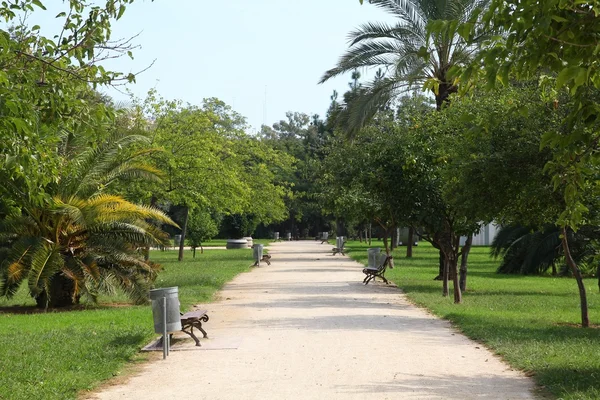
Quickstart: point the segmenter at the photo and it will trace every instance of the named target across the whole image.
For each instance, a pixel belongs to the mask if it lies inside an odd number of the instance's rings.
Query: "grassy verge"
[[[494,272],[500,262],[489,258],[489,247],[474,247],[470,256],[467,291],[461,305],[453,305],[452,297],[446,298],[441,297],[441,282],[432,280],[437,274],[438,255],[436,250],[427,244],[420,244],[414,251],[414,258],[405,259],[405,247],[394,252],[395,268],[386,272],[386,276],[397,284],[414,303],[427,308],[437,315],[451,321],[468,336],[487,345],[513,366],[532,375],[538,384],[560,399],[600,399],[600,331],[597,327],[585,329],[576,326],[580,322],[579,299],[576,282],[569,278],[499,275]],[[600,324],[600,298],[596,279],[586,279],[591,324]],[[367,263],[366,243],[348,242],[351,257],[363,263]],[[373,243],[371,247],[383,246],[379,243]]]
[[[14,299],[0,301],[0,390],[0,399],[13,400],[28,399],[75,399],[80,391],[93,389],[100,382],[119,374],[126,362],[140,360],[139,349],[154,337],[150,306],[127,306],[123,297],[103,298],[100,306],[89,306],[77,311],[24,314],[32,310],[25,306],[15,313],[6,308],[13,305],[26,306],[33,304],[23,289]],[[152,252],[152,259],[162,264],[164,268],[157,280],[156,287],[178,286],[182,311],[194,304],[210,302],[215,292],[240,272],[247,271],[252,263],[252,249],[242,250],[210,250],[192,260],[191,254],[186,253],[186,260],[180,263],[176,261],[177,252]]]

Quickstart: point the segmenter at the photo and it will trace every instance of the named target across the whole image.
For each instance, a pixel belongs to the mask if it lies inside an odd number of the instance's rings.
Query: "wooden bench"
[[[377,261],[377,265],[374,267],[367,267],[363,269],[363,273],[366,275],[363,282],[366,286],[369,282],[377,277],[381,278],[387,285],[389,282],[384,275],[387,268],[390,263],[392,256],[387,256],[384,252],[378,255]]]
[[[202,327],[202,322],[206,322],[210,319],[207,314],[207,310],[194,310],[181,315],[181,319],[182,331],[189,335],[193,338],[196,343],[196,346],[201,346],[199,339],[194,335],[193,329],[196,328],[202,332],[204,338],[207,338],[208,336],[206,332]]]

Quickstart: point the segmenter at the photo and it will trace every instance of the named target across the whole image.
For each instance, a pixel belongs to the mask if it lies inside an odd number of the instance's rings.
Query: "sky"
[[[361,6],[358,0],[224,0],[214,1],[192,0],[136,0],[113,26],[113,38],[125,38],[140,34],[135,41],[141,47],[134,51],[134,60],[123,58],[106,65],[110,68],[128,73],[140,71],[154,62],[152,68],[137,77],[137,83],[128,87],[136,97],[143,98],[149,89],[154,88],[166,99],[177,99],[199,105],[204,98],[216,97],[226,102],[247,119],[254,132],[263,124],[270,125],[284,118],[288,110],[324,116],[330,103],[330,97],[334,89],[342,94],[348,89],[349,75],[340,77],[319,85],[319,79],[325,71],[335,66],[338,59],[348,47],[347,34],[360,24],[370,21],[393,21],[391,16],[365,1]],[[46,18],[52,19],[58,0],[45,0],[50,9]],[[114,90],[104,91],[119,101],[126,97]]]

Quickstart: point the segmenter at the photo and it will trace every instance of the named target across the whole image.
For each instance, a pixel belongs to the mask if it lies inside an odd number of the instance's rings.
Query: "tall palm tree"
[[[383,106],[387,104],[399,94],[412,87],[426,85],[434,94],[438,110],[450,94],[459,90],[448,74],[452,67],[467,64],[472,58],[476,48],[465,42],[457,32],[458,23],[449,23],[439,32],[427,38],[427,25],[432,21],[453,21],[464,22],[470,19],[477,8],[486,6],[487,0],[372,0],[369,2],[394,15],[399,20],[394,24],[372,22],[362,25],[349,34],[349,49],[339,60],[337,66],[325,72],[319,83],[322,83],[338,75],[364,68],[383,68],[385,76],[378,76],[371,82],[363,85],[360,96],[349,106],[352,116],[351,129],[356,130],[362,126]]]
[[[67,134],[58,149],[63,161],[54,183],[47,186],[43,197],[27,191],[26,182],[13,182],[5,173],[11,166],[6,164],[0,172],[0,192],[13,206],[12,210],[0,220],[0,295],[9,297],[15,294],[22,283],[27,282],[30,293],[40,307],[55,307],[76,304],[83,294],[95,301],[99,293],[113,293],[118,287],[138,303],[147,300],[147,293],[156,276],[158,266],[144,260],[141,249],[147,246],[166,243],[166,235],[149,221],[175,225],[163,212],[153,208],[134,204],[118,196],[104,193],[107,187],[117,179],[127,177],[157,179],[157,171],[139,161],[141,156],[148,153],[148,139],[142,136],[115,133],[93,149]]]

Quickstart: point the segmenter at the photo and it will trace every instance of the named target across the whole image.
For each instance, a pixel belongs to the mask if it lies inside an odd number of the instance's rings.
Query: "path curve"
[[[91,397],[100,400],[127,399],[257,399],[304,399],[334,400],[369,399],[535,399],[533,382],[503,363],[489,351],[455,331],[448,322],[437,319],[409,303],[397,288],[379,282],[362,285],[361,265],[341,255],[332,256],[331,245],[302,241],[276,243],[269,246],[273,265],[259,267],[238,276],[219,293],[220,301],[208,305],[210,320],[205,326],[210,338],[201,340],[202,349],[195,348],[191,339],[182,341],[182,351],[173,351],[167,359],[148,363],[139,374],[120,385],[106,387]]]

